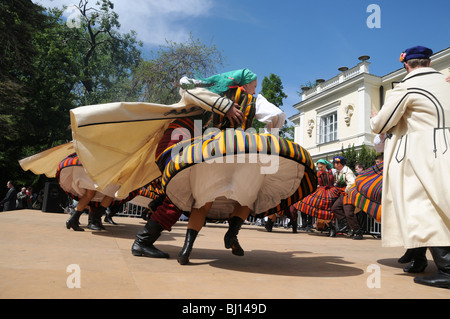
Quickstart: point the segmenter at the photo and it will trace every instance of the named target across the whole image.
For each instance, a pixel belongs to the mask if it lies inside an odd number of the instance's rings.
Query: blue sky
[[[223,54],[226,59],[225,71],[246,67],[258,74],[260,82],[272,73],[280,76],[288,98],[283,101],[282,109],[290,116],[297,112],[292,106],[301,100],[297,93],[301,85],[319,78],[328,79],[338,74],[341,66],[353,67],[359,62],[358,57],[362,55],[370,55],[370,73],[381,76],[403,67],[398,61],[400,53],[406,48],[417,45],[428,46],[436,52],[450,47],[450,0],[406,1],[382,0],[329,0],[315,1],[293,0],[286,1],[248,0],[113,0],[121,25],[121,32],[135,30],[146,51],[157,50],[159,44],[163,44],[165,38],[179,43],[188,39],[190,33],[207,45],[214,44]],[[374,12],[366,12],[371,3],[379,6],[380,28],[368,28],[366,21]],[[74,0],[32,0],[47,7],[60,7],[78,2]]]

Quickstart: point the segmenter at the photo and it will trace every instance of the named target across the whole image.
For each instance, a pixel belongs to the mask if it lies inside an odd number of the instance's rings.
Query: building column
[[[372,132],[370,126],[371,106],[372,102],[370,93],[371,89],[370,85],[364,84],[358,88],[358,132],[365,134],[360,137],[360,145],[364,144],[367,145],[371,145],[374,143],[371,139]]]

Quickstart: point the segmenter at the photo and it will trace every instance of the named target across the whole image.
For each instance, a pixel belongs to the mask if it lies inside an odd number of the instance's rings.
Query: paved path
[[[179,222],[170,233],[165,231],[156,245],[171,255],[171,259],[153,259],[131,256],[130,249],[136,233],[144,227],[144,220],[136,218],[116,217],[117,226],[107,225],[107,231],[96,231],[75,232],[64,227],[68,215],[28,210],[0,213],[0,298],[44,298],[48,299],[77,298],[195,299],[257,299],[376,298],[436,298],[441,299],[450,298],[450,290],[427,287],[415,284],[412,275],[404,274],[397,260],[405,251],[401,248],[381,248],[381,240],[367,236],[361,241],[354,241],[347,237],[331,238],[319,233],[293,233],[280,227],[268,234],[263,227],[244,225],[240,233],[239,239],[245,251],[245,257],[237,257],[223,247],[223,236],[228,225],[208,223],[199,234],[192,253],[190,265],[182,266],[177,263],[176,257],[184,241],[186,222]],[[69,265],[77,265],[80,275],[80,288],[69,288],[67,283],[78,271]],[[429,264],[425,274],[435,273],[436,268],[428,252]],[[85,227],[88,218],[84,215],[81,219],[81,226]],[[77,284],[75,280],[69,281],[69,285]]]

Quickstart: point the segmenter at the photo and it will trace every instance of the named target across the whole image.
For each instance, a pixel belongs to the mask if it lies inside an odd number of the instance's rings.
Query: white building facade
[[[406,76],[406,70],[402,68],[383,76],[370,75],[368,56],[361,56],[359,64],[352,68],[340,68],[340,73],[331,79],[322,82],[312,89],[303,89],[302,101],[292,106],[299,112],[288,119],[295,124],[295,141],[308,150],[315,161],[319,159],[328,157],[330,159],[341,151],[342,147],[346,148],[353,145],[357,151],[364,145],[373,147],[374,135],[370,127],[370,118],[373,111],[378,112],[382,106],[387,95],[392,88]],[[446,76],[450,75],[450,47],[434,54],[431,58],[431,66]]]

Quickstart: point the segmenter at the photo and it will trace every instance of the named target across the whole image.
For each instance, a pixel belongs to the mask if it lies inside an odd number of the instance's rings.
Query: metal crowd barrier
[[[141,218],[145,212],[146,212],[147,208],[128,202],[123,205],[122,211],[121,209],[116,215],[126,217],[134,217]],[[367,221],[366,226],[366,233],[375,237],[381,237],[381,224],[374,219],[366,215]],[[252,225],[261,226],[265,225],[263,219],[252,217],[254,216],[248,216],[247,222]],[[274,224],[275,227],[286,227],[287,223],[286,218],[278,216]],[[299,215],[297,220],[299,229],[302,225],[302,219],[299,211],[298,213]],[[316,224],[316,218],[313,218],[312,225]],[[186,219],[182,216],[184,221]]]
[[[146,210],[147,208],[133,204],[129,202],[126,202],[123,206],[122,210],[119,211],[116,215],[116,216],[129,217],[136,217],[141,218],[143,214]]]

